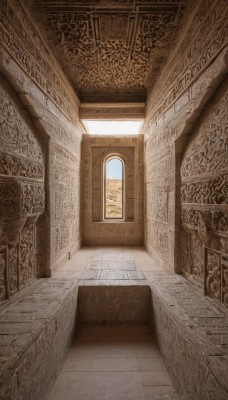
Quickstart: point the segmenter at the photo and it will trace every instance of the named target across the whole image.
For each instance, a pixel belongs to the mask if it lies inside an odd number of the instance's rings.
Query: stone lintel
[[[79,111],[79,115],[80,119],[95,120],[93,119],[120,120],[126,120],[126,119],[130,120],[145,119],[145,105],[144,101],[139,103],[104,103],[106,104],[100,103],[81,103]]]

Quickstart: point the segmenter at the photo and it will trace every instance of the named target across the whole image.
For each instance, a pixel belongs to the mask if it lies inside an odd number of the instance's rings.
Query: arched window
[[[116,156],[111,156],[106,159],[104,163],[104,219],[124,219],[124,161],[120,157]]]

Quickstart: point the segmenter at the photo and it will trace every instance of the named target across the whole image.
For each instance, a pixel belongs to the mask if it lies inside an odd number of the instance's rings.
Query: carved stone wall
[[[44,227],[44,221],[42,217],[45,207],[44,179],[45,175],[45,154],[44,147],[37,135],[26,112],[22,107],[11,87],[7,83],[1,76],[0,87],[0,140],[1,144],[0,157],[0,268],[0,300],[4,301],[35,277],[44,275],[45,254]]]
[[[55,246],[54,251],[57,257],[61,257],[67,249],[70,253],[80,246],[81,239],[80,226],[80,164],[76,155],[71,153],[57,144],[55,144],[54,151],[55,160],[54,165],[55,204]]]
[[[170,270],[180,272],[181,268],[179,241],[180,235],[180,157],[196,122],[211,97],[227,74],[226,50],[228,40],[227,35],[225,11],[227,5],[225,1],[214,0],[210,2],[204,1],[196,2],[193,9],[172,50],[171,55],[158,80],[147,100],[146,113],[146,118],[143,128],[145,143],[145,243],[147,249],[156,259]],[[192,202],[199,202],[199,197],[203,193],[202,203],[209,202],[213,204],[224,201],[224,197],[228,195],[225,189],[227,182],[224,175],[218,174],[207,180],[186,180],[182,187],[182,197],[188,202],[193,195]],[[195,260],[195,275],[201,280],[199,271],[203,269],[202,258],[198,259],[196,248],[201,247],[201,238],[193,235],[192,239],[194,243],[192,256]],[[199,219],[199,209],[182,210],[182,218],[189,218],[188,213],[194,214],[193,220]],[[227,229],[227,224],[220,212],[214,212],[214,218],[220,220],[219,225],[224,225],[223,230]],[[218,142],[214,151],[224,152],[224,143]],[[214,187],[218,194],[212,193],[211,187]],[[185,244],[184,251],[188,252],[188,246]],[[194,177],[194,170],[189,174]],[[184,241],[185,233],[182,237]]]
[[[80,220],[80,185],[81,139],[83,129],[80,123],[78,115],[79,101],[72,88],[40,33],[23,1],[16,0],[2,0],[0,4],[0,70],[6,80],[11,84],[31,118],[32,132],[38,132],[40,138],[45,144],[45,153],[42,153],[42,164],[36,154],[40,147],[23,126],[23,122],[10,122],[9,130],[15,135],[24,131],[23,137],[28,141],[24,144],[19,141],[15,144],[10,142],[10,136],[5,133],[4,142],[5,149],[0,161],[0,173],[8,176],[7,193],[2,181],[2,192],[1,199],[4,198],[1,209],[7,217],[15,221],[15,229],[20,231],[22,235],[10,257],[15,261],[20,255],[20,245],[23,253],[23,263],[32,269],[30,259],[33,258],[37,264],[41,262],[44,249],[40,256],[39,247],[44,239],[42,225],[45,224],[47,250],[46,259],[45,274],[49,275],[54,267],[65,259],[81,245]],[[20,225],[13,215],[41,215],[40,202],[44,202],[44,174],[46,192],[45,201],[46,213],[36,221],[28,220],[37,227],[33,231],[27,227],[28,223]],[[12,159],[11,150],[12,146],[18,150]],[[6,254],[4,242],[0,242],[2,247],[1,254]],[[9,111],[4,120],[11,121],[11,115]],[[27,272],[23,272],[21,280],[27,280]],[[1,261],[1,269],[6,271],[6,265]],[[28,252],[23,251],[27,240]],[[34,247],[29,246],[31,241],[35,243]],[[14,179],[19,173],[20,179]]]
[[[182,272],[203,287],[206,294],[228,305],[228,283],[227,279],[228,273],[228,123],[227,119],[228,85],[224,83],[222,87],[204,113],[198,123],[183,157],[181,168],[181,224],[182,232],[181,236]]]
[[[143,192],[143,139],[142,135],[135,137],[93,137],[86,134],[83,140],[83,243],[91,245],[138,245],[143,243],[143,201],[144,197]],[[103,220],[103,216],[102,169],[104,161],[108,155],[118,154],[125,162],[125,220],[120,222]]]

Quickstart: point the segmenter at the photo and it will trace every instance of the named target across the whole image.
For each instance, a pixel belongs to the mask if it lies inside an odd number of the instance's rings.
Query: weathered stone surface
[[[192,139],[184,153],[181,168],[181,200],[182,204],[181,219],[183,233],[181,243],[182,265],[182,272],[204,287],[205,293],[215,299],[228,305],[228,298],[227,266],[228,254],[227,247],[228,241],[227,218],[228,206],[227,201],[228,157],[228,140],[226,115],[227,103],[227,85],[224,84],[200,119],[194,131]]]
[[[99,325],[117,323],[139,324],[147,322],[151,318],[154,334],[175,387],[181,399],[189,399],[226,398],[228,387],[227,377],[228,355],[228,339],[227,334],[228,322],[227,313],[223,307],[206,298],[184,278],[161,270],[145,271],[146,281],[116,281],[115,277],[109,276],[109,280],[97,282],[85,280],[83,274],[87,267],[82,267],[81,276],[72,278],[72,272],[77,266],[77,260],[81,257],[76,255],[65,271],[65,278],[60,277],[58,271],[53,278],[40,280],[29,294],[5,308],[0,317],[1,341],[1,364],[2,368],[0,378],[2,385],[1,398],[13,397],[13,389],[24,399],[45,399],[61,367],[66,354],[75,323],[80,318],[83,324]],[[117,271],[127,272],[124,267],[126,261],[136,262],[135,253],[131,252],[127,249],[107,249],[93,250],[90,265],[107,262],[110,258],[123,268]],[[153,385],[153,377],[144,373],[147,385]],[[144,254],[141,252],[138,268],[143,267]],[[29,318],[20,320],[24,313],[28,314]],[[33,309],[33,319],[30,318]]]
[[[228,385],[227,376],[228,360],[227,339],[226,334],[228,325],[227,312],[221,307],[212,304],[208,298],[203,298],[200,292],[182,278],[175,275],[150,273],[148,277],[152,293],[151,319],[157,342],[162,353],[165,364],[173,381],[178,394],[181,399],[213,399],[211,398],[225,399],[228,394]],[[217,340],[213,339],[216,334]]]
[[[226,236],[222,241],[226,243],[227,221],[226,191],[227,183],[227,146],[226,119],[223,108],[227,106],[227,87],[225,81],[227,74],[227,34],[225,13],[222,3],[216,0],[210,3],[199,2],[194,11],[189,17],[188,22],[165,67],[148,97],[146,109],[146,118],[143,128],[145,143],[145,238],[145,246],[153,256],[170,270],[180,271],[186,269],[188,276],[191,268],[195,270],[193,274],[198,284],[203,285],[203,269],[204,261],[202,251],[203,244],[211,248],[206,239],[197,234],[197,225],[207,224],[209,230],[217,230]],[[181,230],[180,219],[189,228]],[[220,84],[223,88],[215,96]],[[198,258],[196,247],[201,249]],[[195,123],[200,116],[200,126]],[[221,301],[224,301],[225,294],[221,295]],[[192,247],[192,255],[187,255]],[[228,250],[222,249],[223,253],[226,254]],[[182,259],[180,253],[182,247]]]

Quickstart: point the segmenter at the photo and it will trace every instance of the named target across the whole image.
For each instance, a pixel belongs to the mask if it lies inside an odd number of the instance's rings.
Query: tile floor
[[[78,333],[73,346],[50,396],[48,400],[167,400],[178,400],[168,375],[163,364],[159,351],[154,341],[149,327],[145,325],[109,325],[107,326],[98,326],[82,327]]]

